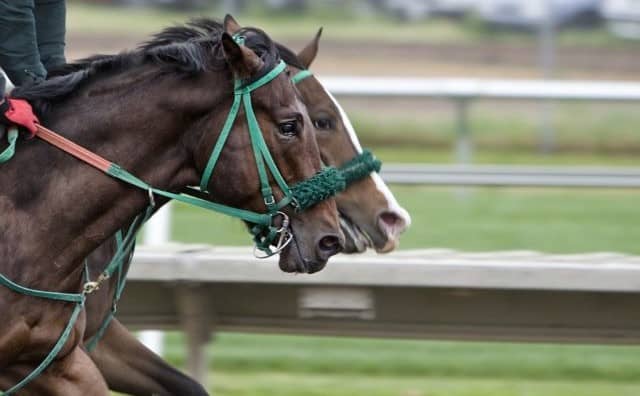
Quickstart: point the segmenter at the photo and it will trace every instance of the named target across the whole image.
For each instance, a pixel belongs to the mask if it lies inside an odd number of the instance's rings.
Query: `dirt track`
[[[540,76],[537,65],[537,48],[533,46],[520,46],[490,43],[480,46],[474,46],[466,44],[448,45],[420,44],[422,45],[388,44],[380,45],[369,42],[353,42],[323,41],[321,45],[321,55],[314,67],[315,71],[322,74],[442,76],[535,78]],[[609,79],[640,80],[640,52],[616,48],[560,47],[557,52],[557,76],[563,78]],[[96,53],[112,53],[128,48],[132,48],[146,37],[129,35],[80,35],[71,33],[68,38],[68,57],[73,59]],[[303,48],[305,41],[285,41],[292,49]]]

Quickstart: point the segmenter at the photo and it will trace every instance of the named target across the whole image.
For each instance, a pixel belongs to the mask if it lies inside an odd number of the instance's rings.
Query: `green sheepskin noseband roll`
[[[292,195],[297,203],[297,210],[302,211],[343,191],[351,184],[366,177],[372,172],[379,172],[381,168],[381,161],[376,158],[369,150],[366,150],[339,168],[327,167],[312,177],[294,185],[291,188]]]
[[[371,151],[365,149],[363,152],[339,168],[345,179],[347,186],[368,176],[372,172],[379,172],[381,168],[382,162],[373,155]]]
[[[346,188],[346,181],[342,171],[332,167],[327,167],[317,173],[312,177],[294,185],[291,189],[292,194],[297,205],[297,210],[302,211],[310,207],[335,195]]]

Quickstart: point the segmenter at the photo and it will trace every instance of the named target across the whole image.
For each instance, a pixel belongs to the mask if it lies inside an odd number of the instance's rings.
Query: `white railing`
[[[575,100],[598,101],[640,101],[640,83],[633,82],[591,81],[530,80],[478,79],[448,78],[408,78],[386,77],[342,77],[324,77],[320,78],[327,89],[337,96],[374,97],[414,97],[464,99],[507,99],[530,100]]]
[[[420,164],[384,164],[381,174],[387,183],[417,185],[481,186],[536,187],[557,187],[564,188],[573,187],[596,188],[640,188],[640,167],[546,166],[496,165],[442,165]]]
[[[411,338],[631,344],[640,344],[640,317],[637,312],[640,301],[640,257],[613,253],[552,255],[526,251],[465,253],[448,250],[400,251],[386,255],[342,255],[334,257],[324,270],[311,276],[286,274],[279,271],[276,259],[258,260],[252,257],[251,248],[216,248],[200,246],[174,245],[136,251],[129,278],[128,288],[121,303],[118,318],[129,327],[181,329],[189,339],[189,368],[201,381],[208,371],[204,345],[210,341],[209,334],[216,331],[228,331]]]
[[[614,82],[531,80],[428,78],[366,77],[323,77],[322,81],[330,91],[339,97],[415,98],[445,98],[454,101],[456,108],[456,141],[455,150],[458,164],[470,164],[473,154],[473,146],[468,118],[468,107],[473,100],[488,99],[528,100],[543,101],[588,101],[631,102],[640,101],[640,82]]]

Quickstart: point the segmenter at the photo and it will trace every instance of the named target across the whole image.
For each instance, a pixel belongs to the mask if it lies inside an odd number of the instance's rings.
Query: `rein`
[[[339,168],[326,167],[312,177],[289,187],[279,171],[268,149],[251,105],[251,92],[275,79],[287,66],[281,61],[276,67],[255,82],[245,85],[237,79],[234,84],[234,100],[218,140],[211,154],[201,179],[199,192],[178,194],[155,188],[113,163],[37,123],[35,136],[62,150],[108,175],[148,192],[150,205],[135,218],[123,237],[121,230],[116,233],[117,248],[113,257],[105,269],[95,280],[91,280],[86,261],[84,271],[85,281],[81,293],[65,293],[37,290],[22,286],[10,280],[0,273],[0,284],[20,294],[52,300],[75,303],[75,307],[66,326],[52,349],[45,358],[31,373],[5,392],[0,391],[0,396],[12,396],[44,371],[55,358],[67,341],[80,313],[83,309],[86,296],[96,290],[117,271],[117,282],[111,309],[97,333],[86,345],[89,350],[94,348],[116,313],[117,304],[125,285],[126,274],[123,270],[123,264],[132,252],[137,231],[155,211],[155,194],[239,218],[253,224],[250,230],[257,249],[265,253],[260,258],[268,257],[278,253],[291,242],[293,235],[289,228],[289,217],[281,210],[290,204],[297,211],[301,211],[335,195],[346,188],[348,184],[365,177],[373,171],[379,171],[381,163],[369,151],[365,151]],[[244,106],[254,155],[258,170],[261,191],[267,212],[259,213],[215,203],[195,196],[206,193],[213,171],[242,104]],[[17,129],[11,128],[8,134],[9,147],[0,154],[0,165],[13,157],[17,138]],[[285,196],[280,201],[276,202],[268,177],[268,170]],[[291,79],[295,84],[312,75],[310,71],[304,69]],[[279,227],[274,224],[275,217],[283,217]],[[238,37],[240,44],[244,39]]]

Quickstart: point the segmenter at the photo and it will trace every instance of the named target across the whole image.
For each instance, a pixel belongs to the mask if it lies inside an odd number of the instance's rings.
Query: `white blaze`
[[[404,220],[406,227],[411,226],[411,218],[408,212],[402,207],[401,207],[392,193],[377,172],[373,172],[370,176],[371,176],[376,185],[377,188],[387,201],[388,205],[388,210],[394,212]],[[345,111],[330,92],[320,83],[327,94],[331,99],[338,110],[353,145],[358,153],[362,153],[362,148],[353,126]]]

